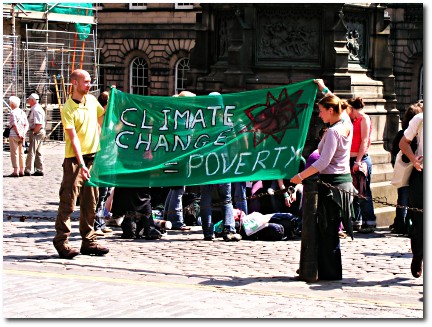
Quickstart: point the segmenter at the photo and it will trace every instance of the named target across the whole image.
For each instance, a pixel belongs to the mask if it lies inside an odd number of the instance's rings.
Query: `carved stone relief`
[[[276,61],[283,61],[287,62],[292,61],[306,61],[304,62],[318,61],[319,57],[320,41],[320,18],[317,12],[307,12],[296,9],[272,8],[259,8],[257,11],[257,35],[256,52],[257,62]]]
[[[218,14],[217,21],[217,28],[218,32],[217,34],[217,56],[218,60],[226,60],[228,55],[228,49],[230,37],[230,32],[233,25],[235,17],[233,13],[226,13],[222,12]]]
[[[355,28],[354,30],[350,30],[347,34],[347,38],[346,39],[347,41],[346,46],[349,51],[349,55],[348,59],[351,61],[360,61],[360,46],[358,42],[359,37],[359,33]]]
[[[365,28],[366,23],[365,22],[366,18],[358,14],[348,13],[344,12],[344,21],[348,29],[346,37],[347,42],[346,45],[349,52],[349,61],[358,63],[365,64],[366,48],[366,41],[365,37],[366,33]]]

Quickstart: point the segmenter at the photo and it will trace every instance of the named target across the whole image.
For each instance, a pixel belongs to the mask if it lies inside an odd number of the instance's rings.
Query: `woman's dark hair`
[[[411,105],[410,105],[406,111],[402,120],[402,129],[406,129],[408,127],[409,123],[409,122],[413,117],[419,113],[423,112],[423,101],[419,101],[415,103]]]
[[[334,112],[338,114],[342,113],[342,109],[343,110],[347,109],[348,105],[346,101],[342,100],[338,97],[335,95],[330,95],[323,97],[317,104],[321,105],[327,109],[333,108]]]
[[[355,109],[359,109],[357,110],[363,109],[365,105],[362,98],[360,97],[355,97],[357,98],[352,98],[348,100],[347,101],[350,106]]]
[[[326,131],[327,133],[328,127],[329,126],[323,126],[319,131],[318,136],[319,134],[319,139],[323,139],[322,138],[325,133]]]
[[[98,102],[103,106],[106,106],[108,102],[109,94],[107,91],[105,91],[101,93],[98,98]]]

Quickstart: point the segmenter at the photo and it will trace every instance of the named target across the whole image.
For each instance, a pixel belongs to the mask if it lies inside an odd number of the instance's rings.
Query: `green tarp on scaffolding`
[[[92,3],[21,3],[14,6],[17,10],[45,12],[72,15],[93,16],[93,8]],[[75,28],[80,40],[86,40],[91,31],[91,24],[75,23]]]

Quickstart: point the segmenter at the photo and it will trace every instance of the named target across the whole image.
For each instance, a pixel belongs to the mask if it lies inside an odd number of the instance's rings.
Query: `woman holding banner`
[[[319,115],[323,122],[330,125],[317,147],[321,156],[310,167],[290,178],[292,183],[299,184],[305,179],[315,174],[320,173],[320,180],[327,184],[319,183],[318,188],[318,233],[317,237],[318,247],[318,279],[323,280],[342,280],[342,269],[340,243],[338,232],[341,220],[347,232],[352,236],[352,227],[351,220],[354,216],[352,192],[355,192],[350,171],[350,151],[353,133],[352,125],[344,121],[343,114],[348,104],[330,92],[321,79],[314,81],[325,96],[318,102],[319,110]]]

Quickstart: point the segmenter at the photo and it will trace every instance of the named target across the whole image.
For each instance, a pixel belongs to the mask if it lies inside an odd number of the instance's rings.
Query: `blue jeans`
[[[396,216],[394,220],[394,228],[400,230],[404,230],[408,225],[407,216],[408,212],[407,208],[396,208]],[[409,206],[409,186],[404,186],[406,187],[401,187],[397,189],[398,193],[397,204],[401,206]]]
[[[232,182],[233,194],[234,192],[233,198],[235,205],[236,208],[242,210],[247,216],[248,212],[248,209],[246,197],[246,182],[234,182],[233,184]]]
[[[355,197],[353,202],[356,218],[354,224],[358,225],[359,224],[370,226],[376,226],[376,217],[374,213],[374,208],[372,198],[372,194],[370,186],[371,182],[372,170],[372,163],[371,159],[369,155],[364,155],[361,161],[367,164],[368,175],[366,179],[366,188],[365,195],[368,199],[359,198],[361,197]],[[351,157],[350,163],[351,169],[354,163],[355,158]]]
[[[185,191],[185,186],[180,188],[170,188],[167,196],[165,201],[164,210],[167,214],[166,219],[170,221],[173,229],[184,227],[182,198]]]
[[[220,199],[220,202],[224,202],[222,209],[223,220],[224,228],[229,228],[229,232],[235,232],[235,223],[233,213],[233,206],[231,200],[231,183],[222,183],[224,184],[202,185],[200,187],[201,196],[200,205],[200,210],[202,222],[202,228],[204,237],[209,237],[213,236],[214,232],[212,218],[212,192],[215,187]]]
[[[104,210],[105,202],[109,194],[109,188],[107,187],[99,187],[99,196],[97,205],[96,210],[96,214],[94,224],[94,230],[101,230],[106,228],[106,226],[104,216]]]

